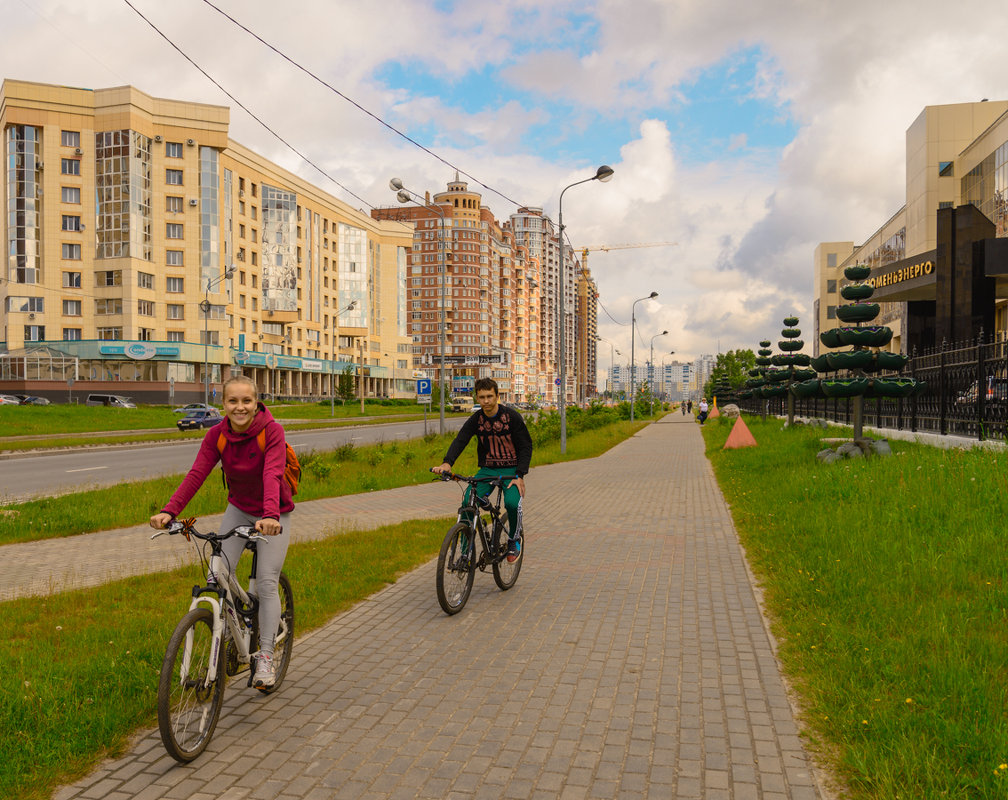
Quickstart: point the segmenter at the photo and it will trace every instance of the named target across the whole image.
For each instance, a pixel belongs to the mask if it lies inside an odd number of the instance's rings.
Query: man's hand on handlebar
[[[444,461],[441,465],[431,468],[431,472],[442,475],[450,475],[452,471],[452,465]]]

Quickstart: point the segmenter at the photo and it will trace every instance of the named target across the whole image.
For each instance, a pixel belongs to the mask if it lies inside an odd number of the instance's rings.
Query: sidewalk
[[[165,755],[156,730],[142,735],[131,752],[54,795],[60,800],[305,798],[642,798],[805,800],[823,798],[800,737],[729,514],[705,457],[698,427],[680,415],[670,415],[599,458],[533,469],[525,513],[528,546],[521,575],[511,592],[499,592],[489,574],[478,573],[469,605],[454,618],[443,615],[434,594],[434,563],[426,564],[299,641],[283,689],[267,697],[232,683],[209,751],[189,766],[179,766]],[[298,506],[296,538],[339,518],[374,525],[397,518],[449,515],[459,499],[455,486],[434,484]],[[123,547],[116,535],[139,547],[149,534],[132,529],[85,537],[99,550],[98,535],[139,561],[141,550]],[[62,576],[74,560],[57,557]]]

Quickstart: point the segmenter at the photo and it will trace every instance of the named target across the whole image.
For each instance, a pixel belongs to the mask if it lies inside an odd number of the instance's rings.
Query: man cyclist
[[[488,377],[475,381],[475,398],[481,409],[472,414],[462,427],[449,447],[440,466],[432,468],[435,473],[451,473],[452,466],[464,450],[473,436],[477,437],[478,470],[476,477],[514,477],[505,487],[504,499],[509,525],[507,561],[513,564],[520,555],[521,541],[519,535],[522,529],[522,500],[525,495],[524,477],[529,469],[533,447],[531,438],[522,416],[512,408],[500,405],[497,383]],[[492,489],[489,483],[481,483],[475,488],[479,496],[486,496]],[[473,487],[466,489],[466,502]]]

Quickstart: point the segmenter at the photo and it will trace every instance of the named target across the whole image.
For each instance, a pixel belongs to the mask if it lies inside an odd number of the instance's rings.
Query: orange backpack
[[[301,476],[302,470],[295,451],[291,445],[285,442],[286,450],[286,462],[283,477],[290,488],[292,496],[297,495]],[[264,429],[255,437],[261,451],[265,454],[265,447],[266,433]],[[218,436],[217,445],[218,452],[222,455],[227,441],[222,431]],[[223,474],[223,466],[222,469],[222,478],[227,486]]]

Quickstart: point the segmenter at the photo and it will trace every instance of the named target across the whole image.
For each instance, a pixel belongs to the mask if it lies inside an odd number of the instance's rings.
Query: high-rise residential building
[[[92,90],[6,80],[0,88],[0,123],[4,139],[2,230],[9,257],[1,286],[6,374],[0,375],[0,385],[7,391],[31,381],[31,393],[66,396],[66,380],[75,379],[75,393],[115,390],[149,402],[197,400],[235,372],[250,375],[264,394],[302,398],[330,396],[341,371],[353,370],[367,395],[403,394],[412,389],[412,345],[407,335],[406,256],[414,231],[396,222],[375,220],[229,138],[229,108],[152,97],[131,86]]]
[[[704,386],[712,374],[716,361],[716,357],[711,354],[703,354],[693,361],[693,370],[694,374],[691,386],[691,391],[696,393],[698,397],[703,391]]]
[[[597,341],[598,291],[596,283],[585,265],[577,269],[577,307],[575,316],[577,328],[576,344],[577,352],[578,402],[585,403],[596,395],[597,351]]]

